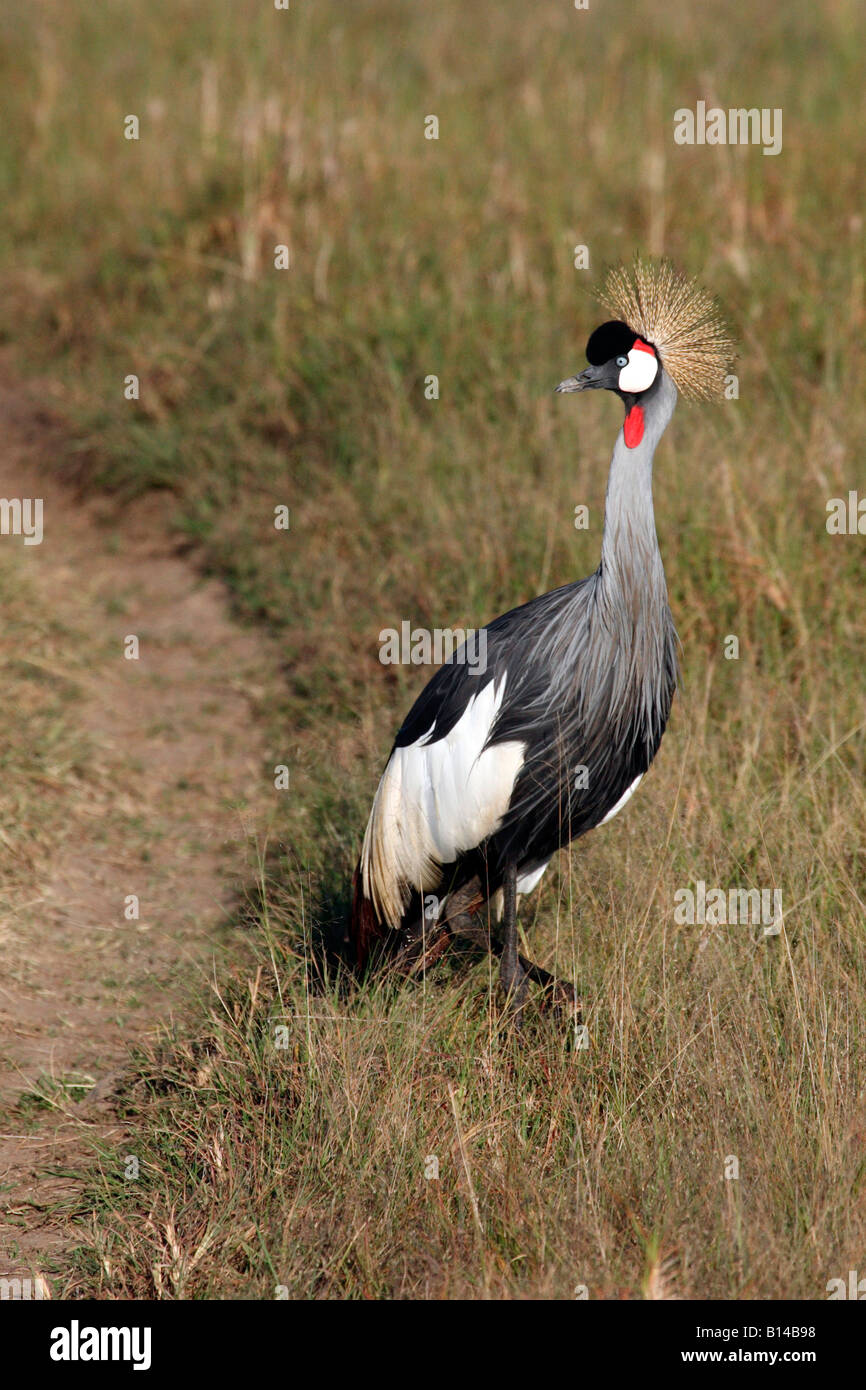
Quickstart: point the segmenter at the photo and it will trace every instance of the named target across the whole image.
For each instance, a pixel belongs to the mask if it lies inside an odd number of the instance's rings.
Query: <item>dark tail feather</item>
[[[389,929],[381,925],[378,919],[372,902],[364,896],[360,862],[354,871],[352,883],[352,904],[349,931],[350,938],[353,944],[356,962],[359,968],[363,968],[374,945],[388,935]]]

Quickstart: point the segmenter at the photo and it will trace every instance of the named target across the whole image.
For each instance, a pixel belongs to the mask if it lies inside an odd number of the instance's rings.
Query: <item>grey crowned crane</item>
[[[481,675],[457,651],[432,677],[401,726],[376,792],[354,881],[350,933],[361,965],[377,941],[388,945],[406,973],[432,963],[457,934],[501,953],[500,981],[519,1018],[530,978],[559,1003],[574,1001],[574,990],[518,954],[517,899],[534,889],[557,850],[618,814],[634,793],[660,747],[677,681],[677,642],[655,528],[652,492],[652,457],[677,403],[678,392],[705,400],[720,395],[733,344],[709,294],[665,263],[638,261],[609,273],[599,297],[614,317],[594,330],[587,343],[588,367],[555,388],[562,393],[607,389],[620,397],[626,416],[615,443],[608,481],[600,564],[590,577],[558,588],[504,614],[486,627],[486,667]],[[491,939],[490,908],[503,919],[501,943]]]

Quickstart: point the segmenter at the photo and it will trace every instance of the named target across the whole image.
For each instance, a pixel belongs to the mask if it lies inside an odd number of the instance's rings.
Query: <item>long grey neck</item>
[[[642,608],[666,594],[664,574],[655,527],[652,491],[652,466],[655,449],[673,413],[677,399],[677,391],[671,378],[660,368],[657,385],[644,403],[644,431],[642,441],[634,448],[627,447],[622,429],[616,441],[608,480],[599,582],[603,597],[623,599],[625,592],[634,598],[634,608]]]

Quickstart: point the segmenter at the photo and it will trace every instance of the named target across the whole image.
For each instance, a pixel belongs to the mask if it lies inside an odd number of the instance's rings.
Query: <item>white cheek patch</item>
[[[634,348],[629,351],[627,365],[621,369],[619,377],[619,390],[628,393],[639,393],[645,391],[654,381],[658,371],[658,361],[654,353]]]

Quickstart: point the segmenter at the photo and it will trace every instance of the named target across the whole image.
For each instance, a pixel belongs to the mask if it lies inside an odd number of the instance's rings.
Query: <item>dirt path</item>
[[[0,696],[7,721],[17,718],[1,679],[12,663],[69,686],[62,713],[84,750],[77,772],[43,777],[45,806],[59,823],[48,850],[26,859],[12,835],[0,848],[0,1137],[0,1276],[57,1269],[70,1238],[56,1205],[74,1197],[75,1180],[45,1171],[74,1168],[86,1153],[82,1126],[111,1127],[112,1118],[93,1103],[108,1096],[130,1045],[154,1028],[207,972],[238,890],[254,875],[254,845],[263,836],[272,804],[264,736],[256,721],[255,701],[277,667],[262,638],[237,626],[229,617],[224,592],[181,559],[166,526],[167,506],[153,497],[111,516],[104,503],[83,502],[54,480],[47,462],[64,443],[0,368],[0,498],[44,498],[44,540],[26,547],[21,537],[0,536],[5,561],[31,590],[40,620],[0,648]],[[140,660],[124,659],[124,640],[132,633],[140,640]],[[27,747],[27,719],[19,710],[21,745]],[[38,822],[41,796],[28,813]],[[139,900],[137,920],[129,895]]]

